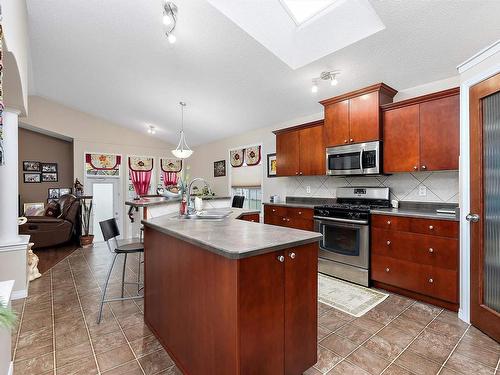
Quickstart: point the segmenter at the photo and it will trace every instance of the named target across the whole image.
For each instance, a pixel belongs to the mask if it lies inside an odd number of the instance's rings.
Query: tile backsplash
[[[400,173],[391,175],[375,176],[343,177],[321,176],[310,176],[288,177],[286,183],[286,196],[335,197],[337,187],[352,186],[372,186],[389,187],[391,192],[391,199],[403,201],[434,202],[438,202],[459,203],[459,175],[458,171],[448,171],[444,172],[428,172]],[[425,190],[425,195],[419,194]]]

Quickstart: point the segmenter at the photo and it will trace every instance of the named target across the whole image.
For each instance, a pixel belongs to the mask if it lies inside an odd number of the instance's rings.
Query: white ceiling
[[[250,1],[218,0],[207,0],[215,7],[265,47],[293,69],[298,69],[332,53],[384,29],[384,25],[371,6],[368,0],[331,1],[299,0]],[[301,8],[310,9],[308,13],[302,14]],[[303,6],[309,2],[310,8]],[[301,24],[297,25],[299,19],[303,20]],[[298,15],[303,16],[296,21]]]
[[[162,33],[162,9],[160,0],[27,0],[28,7],[32,64],[31,93],[145,132],[149,123],[159,128],[155,136],[177,143],[180,118],[179,100],[187,101],[185,128],[189,143],[195,145],[322,111],[319,100],[382,81],[398,90],[456,75],[455,66],[500,37],[500,1],[453,1],[387,0],[370,2],[386,28],[375,34],[294,71],[205,0],[175,0],[179,8],[176,45],[170,46]],[[340,68],[342,72],[337,87],[321,86],[318,94],[310,94],[311,79],[322,71]],[[317,39],[329,38],[320,34]]]

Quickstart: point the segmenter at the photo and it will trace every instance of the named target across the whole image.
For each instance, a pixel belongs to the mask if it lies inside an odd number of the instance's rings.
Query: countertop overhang
[[[319,233],[241,220],[236,220],[244,214],[258,214],[260,211],[232,208],[232,213],[227,217],[221,220],[200,220],[180,219],[172,215],[166,215],[142,221],[144,226],[185,241],[192,244],[230,259],[240,259],[299,246],[319,241],[323,237]]]
[[[171,198],[160,196],[152,196],[134,200],[129,200],[125,202],[125,205],[135,207],[146,207],[162,205],[176,203],[180,203],[180,198]],[[216,200],[231,199],[231,197],[215,196],[200,196],[204,200]]]

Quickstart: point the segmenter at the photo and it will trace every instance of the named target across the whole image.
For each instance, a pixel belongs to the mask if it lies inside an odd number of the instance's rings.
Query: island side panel
[[[290,375],[301,374],[317,362],[317,340],[318,314],[317,310],[318,304],[318,255],[319,247],[318,242],[289,249],[285,253],[285,370],[285,374]]]
[[[263,375],[271,375],[284,374],[284,264],[277,259],[284,254],[283,251],[279,251],[243,259],[239,261],[239,325],[241,362],[240,375],[256,374]]]
[[[228,259],[183,241],[159,232],[146,226],[145,231],[145,307],[144,316],[146,323],[185,374],[224,374],[233,375],[238,373],[237,304],[237,261]]]

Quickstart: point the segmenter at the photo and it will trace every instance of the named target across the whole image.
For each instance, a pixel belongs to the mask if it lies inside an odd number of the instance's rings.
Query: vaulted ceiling
[[[397,89],[403,89],[456,75],[456,66],[500,37],[500,1],[467,1],[373,0],[369,2],[386,28],[296,70],[291,68],[206,0],[174,0],[179,9],[176,33],[178,43],[170,45],[162,32],[162,0],[46,0],[27,0],[29,17],[31,64],[30,93],[51,99],[63,104],[145,132],[149,123],[158,129],[156,136],[176,144],[180,122],[179,100],[186,101],[185,125],[189,143],[194,145],[208,142],[260,127],[268,126],[321,111],[319,100],[381,81]],[[317,94],[310,93],[311,79],[322,71],[334,69],[342,70],[337,87],[322,86]],[[317,33],[318,44],[329,39],[328,33]]]

